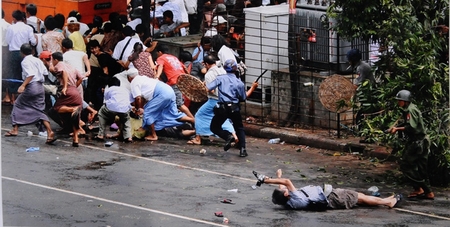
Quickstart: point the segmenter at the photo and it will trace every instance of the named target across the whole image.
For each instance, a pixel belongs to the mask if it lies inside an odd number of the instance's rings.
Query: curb
[[[386,159],[390,157],[390,154],[385,147],[379,146],[372,144],[360,144],[358,138],[348,139],[334,139],[322,136],[312,133],[307,133],[281,128],[274,128],[258,125],[246,123],[244,121],[244,127],[246,135],[249,135],[254,137],[271,139],[272,138],[280,138],[281,140],[291,144],[308,146],[320,149],[324,149],[345,152],[357,152],[369,157],[375,157],[379,159]]]

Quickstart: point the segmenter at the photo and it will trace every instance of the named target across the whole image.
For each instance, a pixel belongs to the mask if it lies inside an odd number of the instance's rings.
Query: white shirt
[[[187,12],[187,14],[196,14],[197,12],[197,0],[184,0],[184,4]]]
[[[30,26],[26,24],[21,21],[18,22],[12,25],[7,28],[6,35],[5,39],[9,46],[9,50],[12,51],[19,51],[22,44],[30,42],[33,46],[37,44],[37,41],[34,35],[33,30]]]
[[[85,33],[89,30],[89,26],[87,24],[80,22],[80,27],[79,31],[82,36],[84,36]]]
[[[113,76],[120,80],[120,86],[126,89],[131,92],[131,88],[130,83],[128,80],[127,76],[127,72],[126,70],[122,72],[115,75]]]
[[[139,38],[133,37],[125,37],[122,41],[118,42],[115,48],[112,56],[114,59],[121,60],[125,62],[126,62],[133,51],[134,44],[138,42],[142,44],[145,51],[146,47]],[[134,64],[130,63],[129,68],[134,68]],[[131,38],[131,40],[126,47],[127,41]],[[122,52],[123,51],[123,55],[121,59],[119,59]],[[125,48],[125,51],[122,50]]]
[[[38,57],[43,50],[42,43],[42,37],[43,33],[39,33],[35,34],[37,37],[37,42],[36,49],[37,55]]]
[[[106,89],[104,93],[105,103],[106,106],[109,110],[120,113],[127,113],[131,108],[131,103],[134,101],[129,90],[121,86],[113,86],[106,88]]]
[[[153,98],[154,93],[156,85],[157,84],[159,80],[151,78],[145,76],[141,76],[137,75],[131,82],[131,89],[132,97],[135,98],[139,96],[140,96],[148,101],[152,100]]]
[[[221,67],[214,66],[210,68],[205,75],[205,84],[208,84],[215,80],[219,75],[227,74],[227,72]],[[214,94],[210,93],[208,93],[208,97],[211,98],[218,100],[218,95],[217,87]]]
[[[2,31],[2,46],[8,46],[8,42],[7,44],[5,37],[6,37],[6,32],[8,27],[12,25],[6,21],[7,20],[1,19],[0,22],[1,27]]]
[[[142,22],[141,18],[137,18],[133,20],[128,22],[126,25],[129,26],[134,30],[135,30],[137,25],[141,24]]]
[[[32,25],[38,33],[40,33],[40,29],[39,31],[38,28],[37,24],[38,18],[35,16],[31,16],[27,18],[27,23],[28,25]],[[43,26],[43,22],[41,22],[41,29]]]
[[[219,51],[218,52],[218,57],[220,61],[220,66],[224,65],[225,61],[229,59],[232,59],[236,61],[236,57],[233,51],[228,47],[224,45],[223,45]]]
[[[184,0],[170,0],[168,1],[175,4],[179,7],[181,15],[181,21],[184,22],[189,22],[188,15],[185,4],[184,5]],[[166,2],[165,4],[167,4]]]
[[[24,80],[28,77],[33,76],[33,78],[30,82],[30,83],[35,82],[41,82],[43,83],[45,79],[43,75],[48,75],[48,73],[47,69],[41,60],[31,55],[25,56],[21,63],[22,69],[22,79]]]
[[[82,52],[83,51],[70,50],[68,51],[66,51],[63,55],[63,61],[76,69],[84,76],[85,76],[85,71],[86,73],[83,57],[85,56],[87,57],[86,53]]]
[[[176,21],[180,21],[187,22],[190,20],[183,20],[182,14],[180,8],[176,3],[171,2],[167,2],[162,6],[160,6],[158,5],[155,11],[155,17],[163,17],[163,12],[168,10],[172,11],[172,12],[174,16],[173,20]],[[153,15],[151,13],[151,19]],[[187,16],[187,13],[186,14]]]

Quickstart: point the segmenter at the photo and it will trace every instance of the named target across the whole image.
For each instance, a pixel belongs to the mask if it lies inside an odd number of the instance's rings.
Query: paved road
[[[80,148],[73,148],[68,138],[60,139],[52,146],[44,144],[45,138],[25,135],[28,130],[38,133],[34,126],[24,126],[17,137],[1,137],[2,153],[3,217],[5,226],[87,227],[170,226],[224,226],[223,219],[214,216],[214,212],[221,211],[229,220],[228,226],[438,226],[450,226],[449,191],[445,189],[436,189],[437,199],[433,201],[405,201],[399,209],[359,207],[351,210],[331,210],[324,212],[290,211],[272,204],[270,198],[274,187],[266,184],[255,190],[251,187],[256,182],[250,171],[255,170],[274,176],[275,169],[282,168],[286,177],[290,177],[297,186],[327,182],[335,186],[365,191],[370,185],[377,185],[384,197],[393,191],[406,193],[409,188],[394,184],[397,173],[395,163],[372,162],[358,156],[305,147],[299,152],[299,146],[286,144],[267,144],[266,140],[248,137],[248,157],[240,158],[236,149],[223,153],[221,140],[202,146],[186,145],[184,141],[163,138],[155,143],[139,141],[129,145],[116,141],[112,147],[104,147],[103,143],[81,139]],[[8,109],[2,108],[2,135],[9,129]],[[40,152],[25,152],[27,147],[40,146]],[[226,204],[219,202],[225,198],[232,199],[235,204]],[[202,148],[207,150],[205,155],[198,153]],[[238,189],[237,193],[227,191],[231,189]]]

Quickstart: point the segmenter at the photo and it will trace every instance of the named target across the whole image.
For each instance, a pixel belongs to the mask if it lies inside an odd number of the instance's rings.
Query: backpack
[[[326,211],[328,208],[328,202],[325,200],[321,200],[317,201],[309,201],[308,205],[306,209],[308,210],[315,211]]]
[[[309,199],[309,195],[303,190],[300,190],[308,199],[309,200],[308,204],[306,208],[306,210],[317,211],[326,211],[328,208],[328,201],[326,200],[321,200],[313,201]]]

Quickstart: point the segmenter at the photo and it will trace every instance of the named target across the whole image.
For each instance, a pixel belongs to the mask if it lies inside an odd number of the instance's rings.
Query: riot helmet
[[[398,92],[395,99],[409,102],[411,101],[411,95],[410,91],[406,90],[402,90]]]

